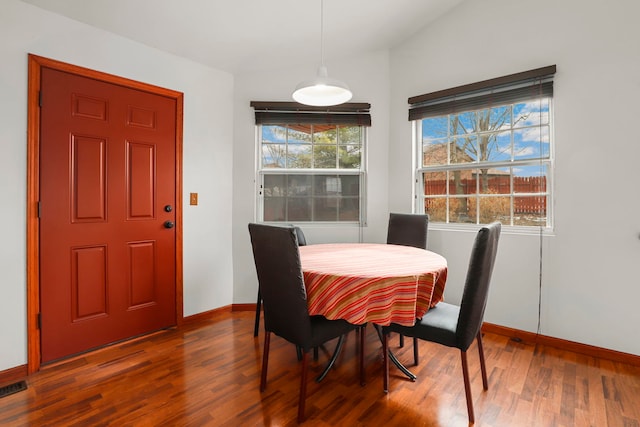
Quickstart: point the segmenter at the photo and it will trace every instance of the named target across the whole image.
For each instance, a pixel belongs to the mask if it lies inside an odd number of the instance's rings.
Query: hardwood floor
[[[259,388],[263,335],[253,338],[253,312],[226,312],[213,319],[158,333],[46,366],[27,379],[28,389],[0,399],[0,426],[283,426],[296,425],[299,371],[295,347],[272,335],[267,390],[261,394]],[[603,426],[640,427],[640,367],[594,358],[539,345],[534,346],[511,341],[503,336],[487,333],[484,342],[490,389],[483,393],[475,343],[469,350],[470,371],[477,426]],[[391,340],[393,351],[419,377],[415,383],[407,380],[392,366],[389,395],[382,393],[381,345],[372,327],[367,327],[365,360],[367,383],[363,388],[358,383],[355,333],[350,334],[336,366],[320,385],[309,377],[306,426],[468,426],[459,351],[421,341],[419,366],[413,366],[411,339],[399,350],[396,337]],[[321,350],[319,362],[311,362],[310,373],[318,374],[329,356]]]

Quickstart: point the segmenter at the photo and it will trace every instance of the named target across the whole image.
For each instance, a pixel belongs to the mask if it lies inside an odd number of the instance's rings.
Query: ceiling
[[[22,0],[25,2],[131,39],[152,47],[231,73],[283,68],[289,65],[313,63],[315,67],[320,61],[320,28],[321,0]],[[329,67],[331,60],[393,47],[429,24],[464,0],[324,0],[324,58]]]

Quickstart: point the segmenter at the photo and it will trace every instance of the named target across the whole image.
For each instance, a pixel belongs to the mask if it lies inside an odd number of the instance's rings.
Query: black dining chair
[[[262,299],[260,289],[258,289],[257,298],[256,308],[256,312],[254,326],[254,337],[258,336],[259,332],[259,328],[261,312]],[[297,226],[291,226],[294,228],[298,243],[299,246],[306,246],[307,244],[306,238],[301,228]]]
[[[298,247],[298,241],[294,228],[250,223],[249,229],[260,290],[263,299],[265,335],[260,390],[264,391],[266,387],[269,350],[271,334],[273,333],[296,345],[302,351],[302,361],[300,391],[298,410],[298,422],[304,421],[308,364],[308,352],[312,349],[361,327],[342,320],[329,320],[322,316],[312,316],[308,314],[306,292]],[[359,368],[360,382],[364,385],[364,329],[359,332]]]
[[[422,249],[427,249],[427,235],[429,219],[429,214],[414,214],[390,213],[388,225],[387,244],[393,244],[406,246],[410,246]],[[417,354],[418,348],[417,343],[417,339],[414,339],[414,357],[417,358]],[[404,348],[404,335],[399,335],[399,346]]]
[[[412,214],[390,213],[388,225],[387,244],[392,244],[416,247],[422,249],[426,249],[427,245],[427,234],[429,218],[429,214]]]
[[[477,342],[484,390],[488,390],[488,385],[484,354],[482,344],[481,327],[487,301],[490,282],[496,256],[501,228],[500,222],[495,222],[487,226],[482,227],[477,234],[471,253],[461,302],[460,306],[441,302],[431,309],[413,326],[409,327],[393,324],[383,327],[384,391],[388,392],[389,375],[388,350],[388,343],[387,336],[389,332],[394,332],[459,349],[461,353],[463,375],[469,422],[474,424],[474,415],[467,360],[467,351],[475,338]],[[418,363],[417,359],[413,362]]]

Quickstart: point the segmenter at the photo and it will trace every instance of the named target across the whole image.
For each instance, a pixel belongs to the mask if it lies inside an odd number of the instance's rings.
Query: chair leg
[[[488,390],[488,384],[486,367],[484,353],[483,349],[482,336],[481,332],[479,330],[477,337],[477,342],[478,346],[480,363],[484,390]]]
[[[265,330],[265,337],[263,355],[262,371],[261,376],[260,390],[261,392],[266,389],[267,375],[268,360],[270,343],[270,338],[271,332]]]
[[[366,384],[365,376],[364,361],[364,352],[365,338],[366,324],[358,329],[359,333],[360,343],[359,365],[360,379],[360,385],[363,386]]]
[[[261,310],[261,306],[262,300],[260,290],[258,289],[257,301],[256,306],[256,312],[254,330],[254,337],[258,336],[259,331],[259,327]]]
[[[418,338],[414,337],[413,338],[413,348],[414,360],[414,364],[417,366],[419,362],[419,355],[418,342]]]
[[[342,335],[338,338],[338,342],[334,352],[330,360],[322,373],[316,378],[316,382],[321,382],[325,378],[329,371],[334,365],[341,351],[346,335]]]
[[[384,393],[388,393],[389,375],[389,367],[388,344],[388,334],[382,332],[383,356],[383,389]]]
[[[308,352],[303,351],[302,360],[302,369],[301,376],[300,391],[298,413],[298,423],[302,423],[305,418],[305,412],[306,390],[307,386],[308,356]]]
[[[469,423],[472,424],[474,423],[474,414],[472,398],[470,387],[469,373],[468,369],[467,358],[466,352],[461,350],[461,354],[463,375],[467,405]]]
[[[403,334],[399,334],[399,347],[402,348],[404,347],[404,336]]]

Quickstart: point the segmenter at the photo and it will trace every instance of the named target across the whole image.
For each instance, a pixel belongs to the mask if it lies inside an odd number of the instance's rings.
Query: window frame
[[[508,231],[518,234],[553,234],[554,226],[554,179],[555,157],[554,118],[554,101],[553,94],[546,93],[529,100],[508,100],[492,103],[479,104],[472,98],[477,94],[484,95],[492,90],[491,84],[500,81],[501,88],[521,88],[523,84],[516,78],[509,82],[504,82],[514,77],[537,72],[539,85],[553,80],[552,76],[555,71],[555,65],[545,68],[450,89],[410,98],[409,120],[412,126],[412,156],[413,176],[412,197],[414,201],[414,212],[425,213],[427,196],[425,192],[425,173],[445,173],[445,194],[438,198],[446,199],[445,222],[430,220],[430,227],[435,229],[452,230],[475,230],[482,224],[480,203],[483,198],[509,197],[509,223],[503,224]],[[541,123],[527,127],[531,129],[548,127],[548,155],[519,160],[512,150],[509,160],[483,161],[477,157],[469,163],[451,163],[449,144],[455,143],[451,130],[451,117],[469,111],[478,113],[489,108],[515,105],[526,102],[537,102],[544,98],[549,98],[548,107],[548,123]],[[474,222],[450,222],[450,200],[461,197],[450,194],[450,171],[470,171],[476,186],[475,193],[470,193],[476,201],[474,216]],[[423,120],[436,117],[445,117],[447,122],[447,134],[443,139],[447,152],[447,158],[445,164],[431,165],[423,165],[424,153]],[[514,200],[520,196],[527,197],[546,197],[546,221],[538,225],[514,225]],[[527,193],[518,193],[514,187],[514,168],[520,166],[532,166],[546,168],[546,187],[544,191]],[[494,194],[483,194],[479,177],[480,169],[497,169],[509,168],[509,191],[498,195]],[[511,108],[510,133],[510,147],[514,146],[514,130],[523,128],[514,127],[513,107]],[[454,104],[458,102],[470,104],[457,108],[441,108],[437,102]],[[475,132],[466,134],[478,135],[488,132],[477,129],[474,125]],[[441,110],[437,113],[426,112],[431,109]],[[495,129],[489,133],[498,134],[499,130]],[[464,89],[473,89],[468,93]]]
[[[360,124],[336,124],[336,128],[351,126],[360,128],[360,168],[288,168],[264,168],[262,162],[263,158],[262,154],[263,142],[262,136],[263,126],[277,126],[288,127],[288,124],[264,123],[266,124],[256,124],[255,143],[255,179],[256,209],[255,216],[258,222],[278,224],[289,223],[300,223],[314,225],[330,225],[334,226],[349,225],[362,225],[366,223],[367,177],[368,126]],[[320,221],[312,219],[308,221],[287,219],[280,221],[265,221],[264,216],[265,203],[264,186],[264,178],[269,175],[282,175],[289,176],[293,175],[316,176],[326,175],[349,176],[358,176],[359,188],[359,194],[358,199],[359,211],[358,220],[338,221]],[[336,140],[335,146],[340,147],[340,142]],[[313,204],[310,212],[313,214]],[[314,196],[310,196],[313,203]],[[312,147],[316,144],[312,143]]]

